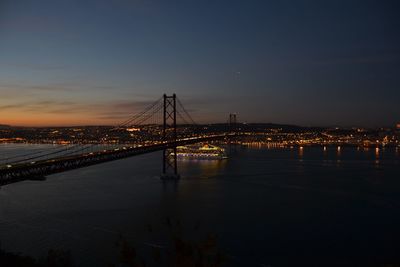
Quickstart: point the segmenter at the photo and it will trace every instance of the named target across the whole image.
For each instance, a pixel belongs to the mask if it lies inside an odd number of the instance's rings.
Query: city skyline
[[[400,39],[398,32],[400,21],[397,15],[397,1],[306,1],[274,3],[270,1],[256,1],[251,4],[237,1],[202,2],[178,3],[172,6],[160,1],[45,1],[0,1],[0,8],[0,124],[30,126],[113,125],[135,113],[165,93],[177,93],[191,109],[192,113],[200,123],[226,122],[230,113],[238,113],[241,122],[266,122],[312,126],[361,126],[365,127],[394,126],[400,119],[399,99]]]

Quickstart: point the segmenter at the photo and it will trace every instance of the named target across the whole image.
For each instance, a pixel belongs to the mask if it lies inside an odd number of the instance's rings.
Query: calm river
[[[333,147],[324,152],[322,148],[279,149],[234,147],[229,150],[229,159],[221,161],[179,161],[179,169],[182,179],[177,183],[160,181],[161,163],[161,153],[154,153],[49,176],[46,181],[28,181],[5,186],[0,189],[0,240],[2,249],[39,258],[45,256],[49,249],[70,250],[75,266],[106,266],[119,263],[118,240],[124,239],[144,257],[150,247],[158,247],[162,250],[167,247],[171,227],[182,229],[182,238],[189,240],[203,239],[209,235],[215,236],[217,246],[227,260],[226,266],[278,266],[301,263],[349,263],[400,262],[400,149],[389,148],[378,151],[344,147],[339,151]],[[9,153],[40,148],[30,145],[1,145],[0,150]]]

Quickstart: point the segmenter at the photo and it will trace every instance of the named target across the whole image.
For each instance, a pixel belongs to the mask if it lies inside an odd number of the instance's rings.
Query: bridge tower
[[[163,96],[163,141],[168,142],[172,142],[176,141],[177,137],[176,118],[176,93],[171,96],[167,96],[165,93]],[[163,170],[161,178],[164,179],[179,179],[180,177],[177,170],[177,153],[176,144],[163,150]]]
[[[235,113],[231,113],[229,116],[229,124],[230,130],[231,132],[235,132],[236,131],[237,119],[237,114]]]

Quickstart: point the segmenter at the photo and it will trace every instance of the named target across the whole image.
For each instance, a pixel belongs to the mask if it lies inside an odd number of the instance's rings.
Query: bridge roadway
[[[209,141],[220,140],[237,136],[238,134],[233,133],[229,134],[225,134],[179,139],[175,141],[142,146],[135,146],[137,147],[127,146],[122,148],[110,150],[105,150],[94,152],[48,159],[39,161],[22,163],[13,165],[1,166],[0,171],[0,186],[9,184],[25,180],[44,180],[47,175],[53,174],[89,166],[138,155],[158,151],[177,146]]]

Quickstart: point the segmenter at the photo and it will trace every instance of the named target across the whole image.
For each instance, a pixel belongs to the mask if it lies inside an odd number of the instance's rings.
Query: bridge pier
[[[163,170],[162,174],[161,179],[166,180],[176,180],[180,178],[180,176],[178,173],[177,168],[177,164],[176,145],[175,147],[166,149],[163,150]]]
[[[177,139],[176,116],[176,93],[171,96],[164,94],[163,99],[164,102],[163,107],[163,141],[166,142],[171,141],[175,143]],[[172,146],[163,150],[163,168],[162,172],[161,179],[166,180],[176,180],[180,178],[177,168],[177,152],[176,145]]]

